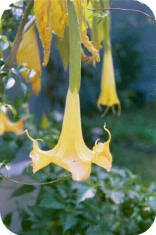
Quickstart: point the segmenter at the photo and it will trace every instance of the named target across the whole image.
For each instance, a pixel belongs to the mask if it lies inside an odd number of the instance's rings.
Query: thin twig
[[[123,8],[92,8],[88,7],[88,10],[95,11],[124,11],[131,12],[144,15],[145,16],[149,18],[154,21],[155,21],[155,17],[148,14],[143,11],[135,9]]]
[[[25,26],[24,29],[24,33],[28,31],[31,26],[35,23],[36,17],[34,15],[28,22]]]
[[[17,32],[13,45],[11,49],[11,51],[7,61],[4,67],[4,70],[6,70],[11,67],[14,62],[16,61],[16,57],[17,51],[19,47],[20,43],[21,42],[23,33],[24,27],[27,21],[27,19],[32,8],[34,4],[34,0],[31,0],[24,13]]]
[[[2,179],[16,184],[25,185],[39,186],[52,184],[62,181],[64,181],[70,178],[70,175],[66,175],[59,177],[47,182],[27,182],[21,181],[5,176],[1,174],[0,175],[0,176]]]

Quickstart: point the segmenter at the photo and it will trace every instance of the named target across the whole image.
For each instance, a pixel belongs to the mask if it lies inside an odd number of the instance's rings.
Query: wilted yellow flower
[[[37,25],[39,33],[42,43],[44,50],[44,60],[43,65],[46,66],[49,60],[51,44],[52,40],[52,11],[51,6],[52,0],[35,0],[34,3],[35,14],[37,21]]]
[[[66,0],[51,0],[51,6],[52,16],[51,20],[52,28],[54,32],[55,33],[59,36],[57,37],[63,38],[64,34],[64,30],[68,20],[68,17],[67,4]]]
[[[44,50],[44,60],[43,65],[46,66],[49,60],[51,46],[52,40],[52,32],[56,33],[58,36],[62,38],[64,33],[64,29],[67,21],[67,7],[66,0],[35,0],[34,3],[35,14],[36,16],[38,29]]]
[[[110,171],[112,163],[112,156],[109,149],[109,145],[111,137],[110,132],[104,127],[106,131],[107,131],[109,135],[109,139],[104,143],[96,143],[92,150],[87,147],[84,142],[82,133],[81,122],[80,110],[79,95],[76,90],[72,92],[68,90],[66,101],[65,111],[62,129],[57,145],[53,149],[48,151],[44,151],[40,149],[37,140],[33,139],[29,136],[33,143],[33,149],[30,155],[32,160],[33,170],[34,173],[43,168],[51,163],[53,163],[71,172],[73,180],[80,181],[87,179],[90,175],[92,162],[104,168],[108,171]]]
[[[67,8],[67,0],[35,0],[34,5],[35,13],[37,21],[37,24],[40,36],[44,50],[44,60],[43,65],[46,66],[49,60],[51,44],[52,42],[52,33],[55,33],[58,37],[62,39],[64,36],[64,32],[65,28],[68,24],[68,20],[69,16]],[[85,56],[84,60],[88,62],[92,62],[95,63],[100,61],[99,53],[97,49],[95,49],[92,43],[89,39],[87,35],[87,27],[88,29],[86,17],[87,7],[87,0],[74,0],[73,2],[75,7],[81,29],[81,33],[82,43],[87,49],[91,54],[91,56],[89,57]]]
[[[90,63],[91,62],[93,62],[94,65],[96,62],[100,62],[99,50],[98,52],[97,48],[96,50],[92,43],[89,39],[87,35],[88,34],[84,32],[82,35],[82,42],[83,44],[92,55],[93,56],[87,57],[89,58],[83,59]]]
[[[37,41],[34,25],[32,25],[28,30],[28,31],[24,33],[23,38],[18,49],[17,56],[17,64],[21,66],[22,65],[24,64],[26,69],[26,70],[22,72],[23,77],[24,77],[27,82],[32,84],[32,89],[34,93],[35,95],[36,93],[37,96],[41,89],[41,69],[40,54]],[[28,76],[31,69],[33,72],[31,75],[31,76],[29,79]]]
[[[15,122],[10,121],[7,115],[7,113],[0,110],[0,136],[4,134],[6,132],[12,132],[16,134],[17,135],[21,135],[23,131],[24,124],[23,119],[20,120],[14,123]]]
[[[102,105],[107,106],[105,113],[107,112],[110,107],[112,107],[114,112],[114,105],[117,105],[118,107],[118,111],[120,114],[120,102],[117,95],[116,88],[114,72],[113,62],[111,50],[110,48],[105,51],[105,52],[103,64],[102,76],[101,81],[101,90],[100,95],[97,102],[98,106]]]
[[[87,35],[87,27],[88,29],[87,20],[87,0],[74,0],[74,2],[76,10],[80,25],[81,29],[81,35],[82,43],[87,49],[91,54],[91,55],[92,56],[88,57],[83,54],[82,60],[89,62],[93,62],[95,65],[95,63],[100,61],[99,53],[97,49],[95,49],[95,48]]]

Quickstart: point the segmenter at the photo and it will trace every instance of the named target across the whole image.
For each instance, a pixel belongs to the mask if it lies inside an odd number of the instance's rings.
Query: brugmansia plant
[[[81,124],[79,94],[81,75],[81,42],[82,32],[79,26],[79,19],[76,13],[76,9],[72,1],[69,0],[67,6],[68,8],[69,32],[69,88],[67,93],[64,117],[61,133],[57,145],[53,149],[48,151],[44,151],[39,148],[38,141],[31,138],[27,132],[28,137],[32,140],[33,144],[33,149],[30,155],[33,165],[33,171],[34,173],[51,163],[53,163],[68,170],[72,175],[73,180],[80,181],[87,179],[90,175],[92,162],[104,168],[108,171],[110,171],[112,163],[112,157],[109,149],[109,145],[111,137],[110,132],[104,127],[107,132],[109,136],[108,140],[104,143],[96,143],[91,151],[85,144],[83,138]]]
[[[107,9],[110,7],[109,0],[99,1],[89,0],[91,1],[83,0],[84,1],[75,0],[73,2],[80,26],[81,36],[81,57],[83,61],[96,63],[100,61],[99,52],[103,44],[105,50],[103,64],[101,83],[101,90],[97,104],[99,108],[101,105],[106,106],[105,114],[111,106],[115,113],[114,105],[118,105],[118,113],[120,113],[120,102],[116,90],[115,79],[112,55],[110,35],[110,13],[105,11],[102,16],[94,13],[86,8],[90,7],[94,9]],[[36,18],[38,31],[44,50],[43,66],[46,66],[49,60],[53,35],[55,34],[57,38],[57,46],[66,69],[69,62],[69,49],[68,51],[69,43],[69,17],[66,0],[52,0],[42,1],[34,0],[34,10]],[[20,65],[25,62],[27,70],[22,73],[23,77],[32,85],[33,92],[37,95],[40,91],[41,87],[41,78],[40,80],[41,72],[40,57],[38,49],[38,45],[36,37],[36,33],[34,27],[31,27],[28,31],[24,33],[22,41],[17,54],[17,63]],[[87,33],[88,25],[91,27],[92,42],[88,39]],[[36,71],[34,75],[30,77],[29,69]],[[88,56],[84,50],[86,50],[92,55]]]

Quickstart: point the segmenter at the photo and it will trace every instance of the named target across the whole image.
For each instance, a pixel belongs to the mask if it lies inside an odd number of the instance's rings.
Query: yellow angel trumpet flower
[[[22,72],[22,76],[24,77],[27,82],[32,84],[32,89],[35,95],[38,95],[41,89],[41,74],[42,72],[40,58],[40,54],[37,39],[34,25],[33,25],[24,33],[23,38],[18,49],[17,56],[17,64],[21,66],[21,65],[25,64],[26,70]],[[29,72],[30,70],[33,71],[31,78],[28,78]]]
[[[100,108],[101,105],[103,105],[107,107],[104,113],[104,114],[107,112],[110,107],[112,107],[113,112],[115,112],[114,105],[117,105],[118,109],[118,114],[120,114],[121,110],[120,102],[118,97],[117,94],[116,88],[114,71],[112,55],[111,48],[110,48],[105,51],[103,62],[102,76],[101,81],[101,90],[100,95],[97,102],[98,107]]]
[[[112,164],[112,156],[109,149],[109,145],[111,137],[110,132],[104,126],[104,129],[109,133],[109,139],[104,143],[96,143],[92,150],[87,147],[84,142],[82,133],[81,122],[80,110],[79,95],[77,91],[72,91],[68,90],[66,101],[65,111],[62,129],[57,145],[53,149],[46,151],[41,150],[38,144],[38,140],[32,139],[29,135],[27,131],[29,137],[33,142],[33,149],[30,155],[32,161],[33,169],[33,173],[34,173],[43,168],[51,163],[53,163],[71,172],[73,180],[78,181],[82,181],[86,179],[90,176],[92,162],[104,168],[108,171],[110,171]]]
[[[101,81],[101,90],[97,103],[99,109],[101,105],[106,106],[106,109],[104,113],[105,115],[111,106],[114,113],[116,112],[115,108],[115,104],[118,107],[117,111],[119,115],[121,111],[121,107],[119,99],[117,94],[116,87],[114,70],[112,54],[111,45],[111,17],[109,12],[107,12],[107,14],[104,19],[103,26],[103,40],[105,52],[103,60],[102,76]],[[101,6],[107,9],[110,8],[110,0],[105,0],[102,2],[103,1],[100,2]],[[99,38],[97,38],[96,44],[100,46],[102,37],[102,35],[101,34]]]
[[[28,137],[32,140],[33,144],[33,149],[30,155],[32,160],[33,170],[34,173],[52,163],[53,163],[71,172],[73,180],[82,181],[86,179],[90,176],[92,163],[94,163],[104,168],[108,171],[110,171],[112,164],[112,156],[110,152],[109,146],[111,138],[111,135],[108,129],[104,126],[105,131],[108,133],[109,137],[107,141],[103,143],[96,142],[93,149],[89,149],[86,145],[83,139],[80,110],[79,92],[81,77],[81,38],[79,25],[77,17],[73,3],[74,1],[68,0],[69,18],[69,45],[70,49],[69,58],[69,87],[66,99],[64,118],[63,122],[62,129],[58,142],[54,148],[50,150],[46,151],[41,150],[38,144],[38,141],[34,139],[27,133]]]
[[[0,136],[1,136],[6,132],[12,132],[16,134],[17,135],[21,135],[23,133],[24,123],[23,119],[20,120],[16,122],[9,121],[11,120],[8,118],[7,113],[2,111],[1,109],[0,111]]]

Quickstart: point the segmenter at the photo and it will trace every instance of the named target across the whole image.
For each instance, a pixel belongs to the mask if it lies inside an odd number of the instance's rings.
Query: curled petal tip
[[[36,140],[32,138],[29,133],[27,129],[24,131],[24,132],[28,138],[29,139],[33,142]]]
[[[42,141],[43,143],[43,140],[41,139],[35,139],[31,137],[27,129],[22,133],[25,133],[28,138],[33,142],[38,141]]]
[[[95,145],[97,145],[100,140],[99,138],[95,141]]]
[[[111,135],[110,131],[106,128],[106,123],[104,123],[104,128],[103,126],[104,130],[108,133],[108,138],[107,142],[110,142],[111,140]]]

